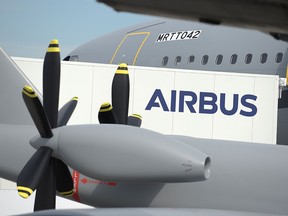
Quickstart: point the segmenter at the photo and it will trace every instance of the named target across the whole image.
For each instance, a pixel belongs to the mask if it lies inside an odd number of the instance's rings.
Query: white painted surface
[[[141,67],[129,66],[130,84],[130,103],[129,114],[136,113],[142,115],[143,119],[142,127],[150,129],[166,134],[174,134],[185,135],[203,138],[234,140],[261,143],[276,143],[276,133],[278,97],[278,86],[279,80],[278,76],[233,73],[184,70]],[[60,103],[60,107],[70,100],[73,96],[79,96],[79,101],[77,107],[68,124],[83,124],[98,123],[98,111],[102,103],[107,101],[111,103],[111,87],[112,81],[117,65],[97,64],[73,62],[62,62]],[[43,60],[19,58],[13,58],[18,65],[41,93],[42,89],[42,70]],[[217,97],[216,104],[218,108],[217,112],[213,114],[207,114],[199,113],[199,96],[200,92],[216,93]],[[187,91],[194,92],[198,98],[193,107],[197,113],[191,113],[186,102],[184,105],[184,112],[179,112],[179,91]],[[241,110],[249,111],[249,109],[241,104],[241,97],[247,94],[257,95],[257,101],[249,101],[257,107],[257,114],[252,117],[247,117],[239,114]],[[156,89],[160,89],[170,111],[164,111],[159,100],[157,98],[154,102],[160,104],[160,107],[152,107],[150,111],[145,109],[153,94]],[[225,106],[229,111],[233,106],[233,95],[238,93],[239,97],[237,112],[233,115],[224,115],[220,109],[220,93],[225,93],[226,97]],[[175,112],[171,112],[171,90],[177,91]],[[185,96],[185,100],[189,101],[191,98]]]

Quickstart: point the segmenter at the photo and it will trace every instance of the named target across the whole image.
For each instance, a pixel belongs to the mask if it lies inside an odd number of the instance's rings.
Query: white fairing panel
[[[128,66],[130,78],[130,101],[129,114],[137,113],[142,115],[143,120],[142,127],[150,129],[166,134],[186,135],[195,137],[265,143],[276,143],[278,92],[279,76],[217,72],[184,70]],[[64,105],[71,97],[79,96],[79,102],[69,124],[77,124],[98,123],[98,110],[103,102],[111,102],[111,84],[117,65],[94,64],[88,63],[62,62],[60,106]],[[23,71],[36,86],[40,92],[42,88],[41,73],[43,61],[30,59],[13,58]]]

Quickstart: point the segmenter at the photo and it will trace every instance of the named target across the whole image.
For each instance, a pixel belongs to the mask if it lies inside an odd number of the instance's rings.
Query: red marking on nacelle
[[[118,184],[115,182],[109,182],[97,180],[92,179],[88,179],[85,177],[81,179],[81,182],[84,184],[98,184],[110,186],[115,186]]]
[[[87,178],[83,178],[82,180],[81,178],[81,182],[84,184],[86,184],[88,182]]]
[[[73,176],[74,190],[73,197],[75,201],[80,202],[81,202],[80,199],[78,192],[79,192],[79,183],[80,173],[78,171],[74,170],[73,171]]]

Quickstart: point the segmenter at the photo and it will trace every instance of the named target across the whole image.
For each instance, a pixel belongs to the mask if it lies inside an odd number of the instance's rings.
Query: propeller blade
[[[60,160],[51,157],[53,151],[48,147],[40,147],[24,167],[18,177],[17,183],[18,187],[17,188],[20,195],[25,198],[29,197],[36,188],[37,190],[34,207],[34,211],[49,209],[55,209],[56,183],[56,175],[57,177],[57,190],[64,195],[72,195],[74,189],[71,175],[67,165]],[[60,78],[60,50],[57,40],[52,40],[45,55],[43,70],[43,107],[41,104],[36,94],[31,87],[27,86],[24,87],[22,93],[24,101],[42,138],[50,138],[53,136],[52,129],[57,127],[58,123],[58,108],[59,100]],[[60,121],[59,123],[61,126],[66,125],[75,108],[77,101],[74,100],[66,104],[60,112]]]
[[[43,72],[43,107],[47,115],[48,120],[52,129],[57,127],[58,121],[59,89],[60,91],[60,49],[58,44],[58,40],[52,40],[49,45],[44,59]],[[49,172],[47,172],[46,177],[42,179],[41,184],[38,189],[36,195],[34,207],[35,211],[47,209],[54,209],[55,207],[56,182],[55,173],[55,159],[51,158],[49,165]]]
[[[140,127],[142,123],[142,119],[141,115],[136,114],[132,114],[132,115],[128,117],[127,124],[131,126]]]
[[[73,97],[70,101],[65,104],[60,110],[58,114],[58,127],[60,127],[65,126],[68,122],[70,118],[76,107],[78,101],[78,97]]]
[[[98,114],[98,119],[101,124],[117,124],[117,118],[114,112],[113,108],[110,103],[107,102],[102,104]]]
[[[56,163],[56,188],[59,193],[64,196],[68,196],[72,195],[74,191],[74,187],[72,177],[70,172],[67,166],[64,162],[57,158]],[[58,114],[58,127],[61,127],[66,125],[70,118],[73,112],[74,111],[78,101],[78,97],[73,97],[72,99],[61,108]]]
[[[127,120],[129,104],[129,87],[130,89],[129,80],[129,76],[128,71],[127,64],[123,63],[121,63],[118,67],[114,76],[112,84],[112,105],[114,109],[114,111],[120,124],[127,124]]]
[[[43,175],[47,172],[48,166],[52,152],[52,151],[53,150],[48,147],[40,147],[30,159],[26,164],[18,176],[17,181],[17,189],[20,196],[24,198],[28,198],[39,185],[40,181],[43,179]]]
[[[48,167],[37,189],[36,194],[34,206],[34,211],[39,211],[49,209],[55,209],[56,195],[56,188],[55,169],[55,158],[51,157],[49,163],[48,162]]]
[[[23,90],[22,91],[22,96],[28,110],[42,138],[49,138],[53,136],[53,134],[48,120],[44,110],[40,101],[37,95],[30,86],[24,86]]]
[[[50,43],[48,48],[44,59],[43,72],[43,106],[46,113],[49,121],[52,128],[56,128],[57,126],[58,120],[58,108],[59,100],[60,78],[60,49],[58,44],[58,40],[52,40]]]
[[[62,161],[58,159],[56,161],[56,188],[59,193],[64,196],[68,196],[72,195],[74,191],[74,187],[72,177],[70,172],[66,164]]]

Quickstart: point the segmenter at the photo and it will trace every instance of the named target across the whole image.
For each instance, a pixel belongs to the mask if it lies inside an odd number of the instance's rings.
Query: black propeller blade
[[[141,115],[136,114],[132,114],[132,115],[128,117],[127,124],[131,126],[140,127],[142,122],[142,118]]]
[[[52,40],[50,43],[48,48],[44,59],[43,72],[43,106],[46,113],[52,129],[57,127],[58,115],[59,94],[60,86],[60,49],[58,44],[58,40]]]
[[[40,183],[37,189],[35,198],[34,207],[34,211],[39,211],[47,209],[55,209],[56,195],[55,187],[56,183],[55,174],[55,159],[51,157],[49,163],[47,170],[43,175]]]
[[[43,67],[43,106],[46,113],[52,129],[57,127],[58,119],[59,89],[60,91],[60,49],[57,40],[52,40],[49,45],[49,46],[45,55]],[[50,203],[50,198],[55,199],[56,184],[55,183],[56,174],[55,161],[57,159],[51,158],[49,162],[48,169],[51,171],[50,175],[45,178],[46,184],[43,183],[39,185],[36,195],[34,207],[35,211],[39,210],[48,209],[55,209],[55,201]],[[51,188],[45,192],[47,184],[51,187]]]
[[[55,201],[56,189],[63,195],[72,195],[74,191],[72,177],[68,168],[67,165],[60,160],[52,157],[52,150],[48,147],[40,147],[27,163],[19,175],[17,181],[17,186],[20,196],[27,198],[37,188],[34,209],[35,211],[55,208]],[[35,124],[42,138],[50,138],[53,136],[52,129],[57,127],[58,123],[58,108],[59,100],[60,78],[60,50],[57,40],[52,40],[45,56],[43,70],[43,107],[41,104],[37,96],[31,87],[25,86],[22,92],[24,101]],[[62,126],[66,125],[75,108],[77,101],[70,101],[60,110],[60,120],[59,125]]]
[[[25,86],[22,91],[22,96],[28,110],[41,136],[41,137],[45,138],[49,138],[53,136],[53,134],[48,120],[45,112],[39,99],[37,95],[30,86]]]
[[[19,195],[25,198],[29,197],[37,187],[37,192],[35,200],[34,209],[35,211],[39,210],[55,208],[55,203],[51,202],[51,199],[55,199],[55,192],[46,191],[47,186],[55,187],[54,176],[49,175],[49,178],[43,178],[49,169],[54,169],[53,162],[54,158],[51,158],[52,150],[47,147],[40,147],[36,152],[30,159],[24,167],[18,176],[17,181],[17,187]],[[42,138],[51,138],[53,135],[48,119],[47,119],[45,111],[42,106],[37,95],[30,86],[25,86],[22,91],[23,99],[34,122]],[[46,199],[50,201],[49,202],[45,202]],[[43,202],[39,200],[45,200]],[[42,181],[46,181],[45,183]]]
[[[129,105],[129,89],[130,91],[129,77],[127,65],[128,64],[122,63],[118,66],[112,82],[112,105],[114,109],[114,111],[117,117],[119,122],[117,123],[122,124],[127,124],[127,120]]]
[[[58,40],[52,40],[49,46],[44,59],[43,74],[43,107],[47,114],[48,119],[51,125],[52,129],[58,127],[58,108],[59,102],[60,80],[60,49],[58,44]],[[72,177],[67,166],[63,162],[56,158],[56,167],[52,167],[55,171],[56,175],[56,185],[58,191],[63,194],[71,194],[71,191],[73,191],[73,184]],[[68,109],[67,111],[72,111]]]
[[[62,161],[58,159],[56,161],[56,188],[59,193],[64,196],[69,196],[73,194],[74,190],[73,182],[71,174],[66,164]]]
[[[73,97],[70,101],[65,104],[60,110],[58,114],[58,122],[57,126],[60,127],[65,126],[68,122],[76,107],[78,101],[78,97]]]
[[[40,147],[24,167],[18,176],[17,181],[17,189],[20,196],[24,198],[28,198],[39,185],[41,178],[43,178],[44,173],[46,173],[48,168],[49,161],[52,153],[51,149],[47,147]]]
[[[101,107],[98,114],[98,118],[100,123],[103,124],[117,124],[118,122],[118,121],[114,112],[114,110],[110,103],[103,103],[101,106]]]
[[[73,194],[74,190],[72,178],[69,170],[66,164],[62,161],[58,159],[56,162],[56,174],[57,172],[56,179],[56,189],[61,195],[65,196],[69,196]],[[60,127],[65,126],[68,122],[76,107],[78,101],[78,97],[73,97],[72,99],[61,108],[58,114],[58,127]]]

